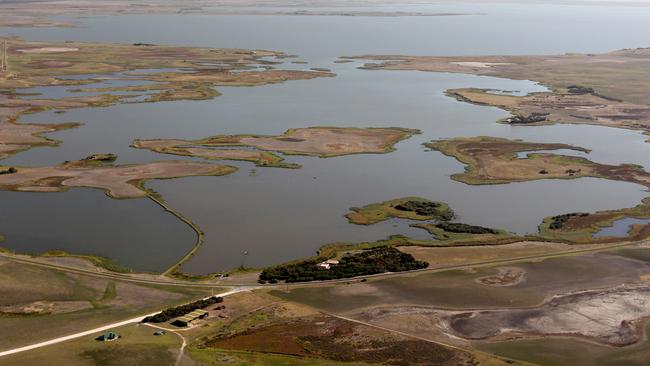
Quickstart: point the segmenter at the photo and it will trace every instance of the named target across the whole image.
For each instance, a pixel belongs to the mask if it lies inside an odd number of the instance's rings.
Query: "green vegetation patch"
[[[549,217],[545,218],[539,228],[539,235],[546,240],[559,240],[582,244],[594,242],[609,242],[633,240],[643,240],[650,237],[650,226],[646,225],[634,225],[626,237],[594,238],[593,235],[602,229],[613,225],[617,221],[625,218],[650,219],[650,198],[645,198],[642,203],[634,207],[615,210],[606,210],[587,214],[583,213],[573,213]]]
[[[262,271],[259,276],[260,282],[267,282],[275,283],[279,281],[292,282],[304,282],[345,278],[389,272],[400,272],[426,268],[429,263],[415,260],[412,255],[400,251],[393,247],[383,246],[343,256],[340,261],[326,262],[319,262],[316,258],[268,268]]]
[[[441,222],[435,225],[438,228],[447,232],[459,233],[478,234],[497,234],[500,232],[494,229],[460,223]]]
[[[145,365],[170,365],[174,364],[174,356],[170,351],[168,347],[148,344],[149,345],[127,345],[129,346],[116,345],[109,348],[103,348],[90,349],[82,352],[79,356],[92,360],[92,365],[101,366]]]
[[[451,220],[454,216],[454,213],[446,203],[432,201],[427,199],[416,197],[405,197],[365,206],[360,208],[356,207],[350,208],[351,212],[346,215],[350,223],[361,225],[371,225],[392,218],[399,218],[415,220],[428,220],[435,219],[443,221]]]

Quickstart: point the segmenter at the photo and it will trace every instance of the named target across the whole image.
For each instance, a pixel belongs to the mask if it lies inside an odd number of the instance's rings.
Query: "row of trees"
[[[307,260],[268,268],[261,272],[259,279],[261,283],[284,281],[289,283],[294,282],[305,282],[321,280],[328,280],[375,274],[387,272],[399,272],[420,269],[428,267],[428,262],[415,260],[412,255],[401,252],[393,247],[383,246],[352,254],[348,254],[341,258],[338,264],[334,264],[328,269],[319,266],[319,260]]]
[[[194,302],[182,305],[176,307],[168,308],[159,313],[155,315],[144,318],[142,322],[145,323],[149,322],[152,323],[160,323],[165,322],[177,317],[183,316],[190,313],[195,310],[204,308],[214,304],[224,302],[222,297],[213,296],[206,299],[202,299]]]
[[[458,233],[479,234],[498,234],[498,231],[494,229],[460,223],[455,223],[441,222],[435,225],[438,228],[448,232]]]

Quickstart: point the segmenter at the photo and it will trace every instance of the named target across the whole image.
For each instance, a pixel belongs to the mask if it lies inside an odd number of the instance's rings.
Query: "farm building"
[[[190,313],[173,321],[171,324],[178,327],[186,327],[193,321],[197,319],[203,319],[207,317],[208,316],[208,312],[204,310],[195,310]]]
[[[325,261],[318,264],[318,266],[325,269],[329,269],[334,265],[338,265],[339,263],[339,261],[337,260],[331,259],[326,261]]]

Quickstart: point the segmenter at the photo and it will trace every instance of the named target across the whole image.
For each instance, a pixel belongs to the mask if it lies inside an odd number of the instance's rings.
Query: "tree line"
[[[438,228],[448,232],[457,233],[480,234],[498,234],[497,230],[489,228],[461,223],[455,223],[441,222],[435,225]]]
[[[168,308],[159,313],[152,316],[145,317],[142,321],[144,323],[150,322],[151,323],[160,323],[165,322],[177,317],[183,316],[190,313],[195,310],[204,308],[214,304],[224,302],[222,297],[213,296],[206,299],[203,299],[186,304],[174,307]]]
[[[338,279],[389,272],[399,272],[426,268],[429,263],[416,260],[412,255],[401,252],[394,247],[382,246],[343,256],[338,264],[334,264],[328,269],[319,266],[321,259],[311,259],[293,263],[271,267],[263,270],[259,276],[259,283],[276,283],[281,280],[288,283]]]

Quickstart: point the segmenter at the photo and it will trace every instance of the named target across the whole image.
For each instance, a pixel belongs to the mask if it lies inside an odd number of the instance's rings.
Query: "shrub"
[[[590,215],[587,213],[568,213],[570,214],[566,214],[555,216],[554,215],[551,219],[551,223],[549,225],[549,229],[554,230],[558,230],[562,228],[569,220],[570,218],[575,217],[584,217]]]

